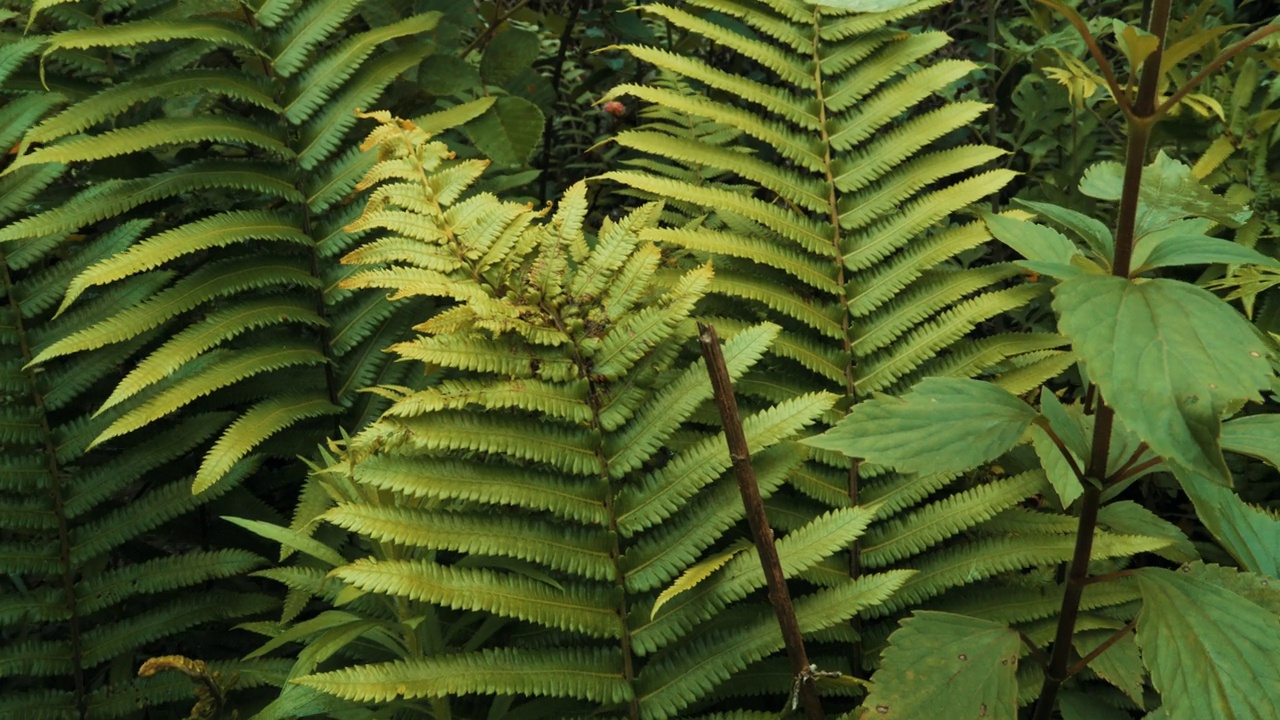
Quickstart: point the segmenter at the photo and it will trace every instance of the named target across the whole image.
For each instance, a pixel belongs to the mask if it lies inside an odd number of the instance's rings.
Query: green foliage
[[[902,623],[892,636],[881,667],[872,678],[871,688],[860,718],[911,718],[938,715],[965,720],[974,719],[1015,720],[1017,716],[1017,669],[1021,643],[1017,633],[1000,623],[937,612],[919,612]]]
[[[0,713],[37,717],[122,717],[190,695],[181,682],[159,676],[138,680],[131,671],[154,647],[190,643],[219,669],[223,658],[241,655],[247,635],[226,632],[232,624],[275,608],[277,599],[235,579],[264,562],[210,512],[279,521],[303,475],[290,464],[341,425],[357,429],[376,416],[387,402],[359,390],[374,382],[414,383],[407,370],[382,353],[425,310],[421,302],[387,303],[379,293],[338,288],[347,271],[336,263],[352,240],[340,227],[355,216],[346,199],[371,161],[353,149],[354,110],[374,103],[407,107],[438,131],[493,114],[494,98],[436,100],[417,91],[412,80],[433,57],[458,51],[453,27],[471,14],[413,10],[414,4],[321,0],[243,4],[213,2],[31,3],[9,0],[2,19],[0,142],[7,154],[0,169],[0,252],[4,261],[4,317],[0,339],[0,472],[1,666],[5,685]],[[285,663],[244,663],[236,691],[282,681]]]
[[[1267,659],[1274,654],[1280,631],[1280,616],[1275,611],[1280,594],[1272,588],[1262,591],[1272,599],[1264,607],[1240,595],[1233,586],[1221,587],[1219,577],[1205,577],[1192,566],[1177,572],[1145,567],[1137,577],[1145,601],[1137,625],[1137,642],[1150,669],[1152,682],[1164,701],[1165,717],[1178,720],[1221,714],[1235,718],[1267,718],[1280,706],[1280,675]]]
[[[340,453],[314,480],[336,503],[314,517],[363,538],[350,563],[277,530],[264,533],[321,559],[334,585],[317,593],[341,603],[356,598],[338,668],[305,659],[293,674],[298,685],[359,703],[402,703],[422,697],[451,712],[466,712],[465,694],[562,698],[562,713],[587,712],[593,705],[640,718],[674,717],[705,698],[720,682],[783,647],[772,613],[758,593],[764,581],[754,547],[728,558],[660,606],[659,589],[698,566],[700,557],[741,539],[743,509],[726,474],[730,465],[723,434],[693,418],[711,393],[703,363],[683,356],[694,327],[689,316],[713,277],[710,266],[696,267],[664,286],[657,283],[660,255],[642,236],[661,214],[661,204],[648,203],[589,237],[584,232],[586,185],[573,185],[552,217],[486,194],[464,194],[484,165],[457,160],[413,124],[385,117],[366,143],[380,158],[360,186],[373,188],[367,210],[348,229],[381,232],[345,258],[362,266],[344,285],[455,299],[458,304],[416,326],[418,336],[391,347],[402,359],[431,362],[435,379],[422,389],[383,387],[395,399],[382,418],[340,444]],[[785,441],[830,409],[834,395],[811,392],[754,412],[743,423],[756,456],[764,493],[772,493],[805,454]],[[889,571],[817,589],[796,599],[801,626],[810,633],[825,631],[886,600],[907,574]],[[786,534],[778,546],[785,571],[796,576],[832,556],[864,531],[871,511],[847,507]],[[723,349],[731,375],[739,377],[762,357],[778,328],[766,324],[741,328]],[[374,635],[401,636],[396,652],[371,655],[358,645]],[[482,619],[487,631],[468,638],[458,632]],[[502,704],[494,702],[487,713],[500,718]],[[281,698],[278,713],[297,712]]]
[[[1223,450],[1270,459],[1269,443],[1280,441],[1270,415],[1226,420],[1276,387],[1276,346],[1220,299],[1185,279],[1144,276],[1158,269],[1207,262],[1275,262],[1260,253],[1205,234],[1215,226],[1240,227],[1250,218],[1240,205],[1204,186],[1193,169],[1161,153],[1145,165],[1151,130],[1201,79],[1186,82],[1169,101],[1155,94],[1162,76],[1190,53],[1163,43],[1170,3],[1157,1],[1151,10],[1155,37],[1118,24],[1115,31],[1136,75],[1148,56],[1138,88],[1122,88],[1082,19],[1067,7],[1057,7],[1078,28],[1102,69],[1097,82],[1106,85],[1128,123],[1128,165],[1102,162],[1084,173],[1079,192],[1107,202],[1120,202],[1115,234],[1076,211],[1039,202],[1027,205],[1073,234],[1073,238],[1014,215],[986,217],[994,235],[1025,259],[1019,264],[1055,277],[1053,309],[1059,329],[1071,342],[1079,376],[1088,384],[1083,402],[1066,405],[1043,387],[1039,415],[1025,406],[1017,415],[994,403],[981,407],[965,400],[1003,392],[997,388],[942,391],[934,378],[897,401],[874,400],[852,410],[846,422],[810,443],[882,463],[919,470],[909,451],[946,454],[928,464],[940,469],[963,469],[1011,448],[1030,424],[1033,449],[1063,503],[1080,507],[1073,552],[1055,613],[1011,597],[1012,615],[1039,665],[1039,674],[975,700],[975,683],[935,682],[922,690],[919,676],[936,658],[957,663],[946,632],[914,633],[911,620],[892,637],[861,718],[891,713],[903,698],[928,698],[935,709],[954,705],[962,716],[985,717],[988,710],[1034,700],[1033,720],[1052,718],[1060,698],[1063,717],[1128,717],[1080,695],[1089,679],[1100,679],[1122,693],[1117,707],[1157,708],[1148,718],[1267,717],[1280,711],[1275,682],[1259,664],[1277,651],[1274,517],[1243,502],[1229,487],[1234,479]],[[1196,508],[1199,519],[1243,569],[1205,566],[1183,531],[1145,506],[1116,498],[1154,468],[1172,472]],[[1176,572],[1153,565],[1111,574],[1098,561],[1110,556],[1132,556],[1138,548],[1116,549],[1110,533],[1123,533],[1169,561],[1184,563]],[[954,424],[966,417],[977,441],[959,449]],[[1012,671],[993,660],[978,670],[1010,680]],[[987,525],[1015,530],[1032,519],[1009,517]],[[935,408],[939,419],[931,425],[921,422],[923,408]],[[1120,593],[1104,601],[1095,595],[1110,584]],[[1053,623],[1023,624],[1032,613]],[[987,429],[1007,429],[997,443]],[[995,607],[970,607],[988,618]],[[892,661],[902,656],[915,660],[898,668]],[[1255,33],[1251,43],[1280,26]],[[932,431],[952,440],[935,443]],[[1147,696],[1147,680],[1159,696]],[[1042,526],[1054,522],[1038,512]],[[979,701],[983,712],[968,715]]]
[[[877,457],[877,461],[905,472],[956,472],[969,470],[999,457],[1015,445],[1036,417],[1034,410],[1015,396],[995,385],[972,380],[929,377],[900,398],[881,396],[859,403],[838,425],[819,437],[806,440],[806,444],[823,449],[839,451],[855,457]]]
[[[1117,19],[1131,9],[1103,0],[1067,27],[1040,3],[759,0],[634,3],[629,0],[263,0],[259,2],[0,0],[0,708],[1,717],[250,717],[771,717],[812,680],[833,717],[942,715],[1080,720],[1274,716],[1280,519],[1276,518],[1280,313],[1275,189],[1280,93],[1275,39],[1232,47],[1260,25],[1262,2],[1152,2],[1153,33]],[[798,679],[788,664],[734,487],[704,371],[689,343],[695,318],[719,327],[813,668]],[[356,109],[374,106],[382,123],[365,154],[355,149]],[[1128,151],[1113,141],[1118,120],[1129,121]],[[577,180],[603,173],[617,182],[587,188]],[[523,203],[560,198],[558,211]],[[279,544],[279,566],[260,556]]]

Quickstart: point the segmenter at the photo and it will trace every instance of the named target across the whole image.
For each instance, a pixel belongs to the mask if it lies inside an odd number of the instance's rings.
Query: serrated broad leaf
[[[860,403],[837,425],[824,434],[801,441],[811,446],[839,452],[907,472],[942,472],[967,470],[994,459],[1013,446],[1036,417],[1035,410],[1010,393],[992,384],[968,379],[927,378],[901,398],[881,396]]]
[[[1244,318],[1206,290],[1175,280],[1132,281],[1112,276],[1086,276],[1068,279],[1055,287],[1053,305],[1059,314],[1059,327],[1121,421],[1159,455],[1227,485],[1231,480],[1218,444],[1221,414],[1230,403],[1245,400],[1262,400],[1258,391],[1269,386],[1273,378],[1266,344]]]
[[[463,126],[462,130],[475,145],[499,167],[517,167],[523,165],[533,152],[541,137],[544,120],[542,112],[536,105],[524,99],[512,96],[502,96],[497,99],[489,110]]]
[[[918,611],[890,636],[881,667],[874,673],[870,692],[863,706],[860,720],[917,720],[921,718],[946,718],[950,720],[1015,720],[1017,716],[1017,668],[1021,642],[1017,632],[999,623],[949,613]]]
[[[1280,578],[1280,518],[1259,508],[1248,505],[1232,490],[1213,483],[1181,468],[1173,466],[1172,470],[1195,507],[1196,514],[1217,541],[1244,567],[1252,571]]]
[[[1136,573],[1144,603],[1137,622],[1137,639],[1154,686],[1162,698],[1162,707],[1169,720],[1273,720],[1280,715],[1280,665],[1274,661],[1280,653],[1280,617],[1239,595],[1183,572],[1147,567]]]
[[[1221,445],[1224,450],[1250,456],[1265,461],[1273,467],[1280,469],[1280,414],[1262,414],[1235,418],[1224,423],[1222,427]]]
[[[1099,257],[1109,260],[1113,254],[1114,240],[1112,233],[1101,221],[1074,210],[1048,203],[1020,200],[1014,200],[1015,204],[1029,208],[1049,220],[1069,230],[1085,241]]]
[[[1160,267],[1211,264],[1249,264],[1280,267],[1279,261],[1238,243],[1205,235],[1187,235],[1181,234],[1161,237],[1155,242],[1157,233],[1143,239],[1143,244],[1151,243],[1146,256],[1130,274],[1135,275]]]
[[[1145,168],[1139,193],[1138,208],[1135,224],[1135,237],[1139,239],[1180,219],[1190,217],[1203,217],[1233,228],[1247,220],[1251,213],[1239,204],[1231,202],[1209,190],[1195,178],[1188,166],[1170,158],[1161,151],[1152,164]],[[1124,166],[1117,162],[1109,161],[1096,164],[1087,170],[1078,187],[1084,194],[1102,200],[1119,201],[1123,186]]]
[[[985,213],[983,218],[993,237],[1011,248],[1028,260],[1055,263],[1070,264],[1073,257],[1080,254],[1078,248],[1067,238],[1057,231],[1042,225],[1008,216]]]
[[[1133,632],[1126,632],[1122,637],[1105,650],[1088,665],[1090,670],[1123,692],[1141,707],[1143,690],[1146,673]],[[1113,637],[1115,631],[1107,629],[1078,632],[1073,639],[1073,645],[1082,657],[1093,651]]]

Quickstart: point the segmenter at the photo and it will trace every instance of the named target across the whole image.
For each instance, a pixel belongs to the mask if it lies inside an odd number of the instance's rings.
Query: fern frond
[[[718,435],[707,438],[680,455],[661,470],[646,476],[642,482],[623,489],[618,498],[618,530],[627,536],[659,522],[673,512],[687,499],[729,467],[729,458],[716,452],[724,447],[724,438]],[[819,415],[834,404],[836,396],[824,393],[816,393],[796,398],[744,419],[743,429],[750,447],[764,447],[788,438],[815,421]]]
[[[549,512],[564,519],[585,524],[599,524],[605,520],[602,488],[529,469],[461,461],[440,460],[425,466],[416,459],[382,455],[373,455],[358,461],[355,470],[355,480],[372,487],[421,498],[464,501],[500,507],[515,507]]]
[[[327,399],[301,395],[289,395],[285,394],[265,400],[252,407],[230,425],[214,444],[205,457],[193,481],[192,492],[199,493],[226,479],[235,465],[266,439],[303,419],[336,414],[342,410]]]
[[[274,132],[264,131],[259,124],[223,116],[201,116],[184,118],[167,118],[91,136],[82,135],[67,137],[56,143],[18,157],[4,172],[9,173],[21,167],[34,164],[83,162],[111,158],[166,146],[214,142],[239,147],[258,148],[285,159],[295,155]]]
[[[427,561],[361,560],[333,571],[336,577],[361,590],[427,602],[457,609],[490,612],[601,638],[616,638],[621,632],[612,594],[607,586],[593,586],[564,583],[562,587],[552,587],[536,580],[482,569],[447,567]]]
[[[919,573],[907,581],[896,596],[872,613],[881,614],[912,604],[916,604],[952,588],[974,583],[1001,573],[1064,562],[1070,558],[1075,538],[1062,535],[1042,536],[1002,537],[974,541],[945,550],[918,564]],[[1170,545],[1170,540],[1136,536],[1099,533],[1096,539],[1093,557],[1097,559],[1132,556],[1142,552],[1151,552]]]
[[[295,223],[268,212],[230,212],[187,224],[135,244],[126,252],[118,254],[108,260],[96,264],[76,277],[71,283],[59,312],[63,311],[88,288],[146,272],[183,255],[250,240],[281,241],[305,246],[310,244],[310,238],[296,227]]]
[[[436,550],[448,550],[470,554],[493,555],[531,561],[591,580],[613,580],[615,569],[609,557],[610,544],[607,535],[597,529],[558,526],[538,520],[518,517],[496,529],[486,516],[473,514],[434,512],[392,507],[373,507],[357,504],[340,504],[324,514],[323,519],[339,527],[379,541]]]
[[[564,649],[524,650],[503,648],[451,656],[445,656],[350,668],[299,678],[296,682],[345,698],[365,702],[382,702],[401,696],[408,698],[435,697],[473,693],[568,697],[580,698],[606,704],[624,703],[631,697],[631,689],[622,676],[622,656],[605,649]]]
[[[1042,471],[1030,471],[1008,479],[996,481],[950,496],[938,502],[879,526],[867,536],[863,545],[863,559],[867,566],[873,568],[883,567],[924,551],[925,549],[995,516],[1002,510],[1009,508],[1046,489],[1046,480]]]

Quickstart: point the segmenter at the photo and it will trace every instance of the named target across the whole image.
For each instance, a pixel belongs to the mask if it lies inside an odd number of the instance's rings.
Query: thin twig
[[[712,325],[699,323],[699,340],[716,401],[724,426],[729,452],[750,528],[760,559],[768,590],[768,596],[779,624],[796,683],[797,692],[807,720],[823,720],[824,715],[800,630],[758,486],[730,378],[715,329]]]
[[[1048,436],[1052,440],[1068,463],[1076,478],[1081,482],[1085,482],[1085,473],[1079,466],[1074,455],[1065,444],[1065,443],[1052,429],[1047,420],[1044,420],[1035,422]]]
[[[1126,92],[1119,84],[1110,63],[1106,58],[1096,40],[1089,30],[1086,22],[1075,10],[1055,0],[1036,0],[1057,11],[1067,19],[1075,28],[1086,43],[1090,53],[1098,63],[1112,95],[1124,113],[1128,116],[1132,114],[1132,106]]]
[[[487,42],[500,26],[524,7],[529,4],[530,0],[521,0],[505,12],[500,14],[495,13],[495,16],[488,26],[480,33],[464,48],[459,57],[466,58],[471,52]]]
[[[1156,111],[1157,115],[1162,116],[1170,110],[1206,78],[1212,73],[1224,65],[1238,54],[1270,34],[1280,31],[1280,25],[1267,25],[1254,32],[1227,50],[1208,64],[1164,102],[1159,107]]]
[[[1067,671],[1067,677],[1073,676],[1085,668],[1091,662],[1130,632],[1136,627],[1137,618],[1133,618],[1125,627],[1118,631],[1072,666]]]

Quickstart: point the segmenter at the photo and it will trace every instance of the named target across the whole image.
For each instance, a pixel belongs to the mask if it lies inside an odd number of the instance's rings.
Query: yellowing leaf
[[[658,596],[650,613],[650,619],[656,617],[659,609],[677,595],[696,586],[726,564],[741,552],[751,547],[751,543],[744,538],[731,544],[727,549],[689,567],[666,589]]]

